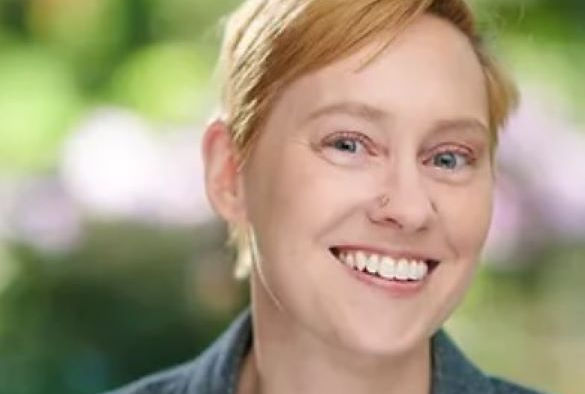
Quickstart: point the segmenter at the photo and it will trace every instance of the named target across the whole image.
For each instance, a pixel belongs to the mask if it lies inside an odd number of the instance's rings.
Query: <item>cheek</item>
[[[491,222],[493,198],[493,181],[491,175],[487,172],[478,176],[467,184],[454,186],[436,185],[432,191],[439,219],[438,227],[455,253],[459,258],[474,259],[479,255],[486,239]]]
[[[265,218],[273,229],[282,228],[288,232],[297,233],[306,232],[306,236],[317,238],[320,232],[325,233],[338,221],[355,210],[373,188],[374,177],[364,171],[353,171],[337,167],[318,156],[307,147],[298,145],[283,151],[279,159],[274,161],[274,165],[264,171],[258,184],[253,187],[252,203],[255,207],[256,216]]]
[[[479,255],[487,237],[492,215],[492,182],[486,179],[476,182],[471,185],[452,190],[447,193],[441,193],[437,203],[442,227],[450,245],[454,248],[454,252],[461,258],[474,259]]]
[[[357,198],[348,195],[348,184],[350,177],[337,174],[322,160],[298,148],[293,148],[287,154],[286,150],[272,165],[259,166],[251,169],[246,187],[248,217],[256,231],[259,252],[261,256],[259,268],[262,272],[262,283],[284,308],[292,310],[297,314],[307,312],[301,306],[313,305],[316,309],[324,308],[322,292],[322,280],[330,274],[331,262],[326,237],[352,208]]]
[[[261,254],[271,267],[295,261],[306,247],[315,226],[322,220],[327,211],[323,209],[335,194],[333,190],[322,185],[317,171],[311,171],[307,158],[299,148],[294,148],[281,150],[280,155],[263,156],[263,160],[259,160],[251,165],[246,174],[246,206],[248,219],[255,228]]]
[[[249,219],[256,230],[259,250],[263,258],[262,265],[267,278],[277,287],[282,288],[285,284],[280,282],[281,278],[302,276],[306,282],[303,286],[320,280],[330,267],[328,250],[331,234],[353,214],[358,210],[371,187],[374,177],[355,171],[337,168],[316,155],[305,146],[298,145],[285,149],[270,164],[258,165],[249,172],[249,182],[246,187],[247,195]]]

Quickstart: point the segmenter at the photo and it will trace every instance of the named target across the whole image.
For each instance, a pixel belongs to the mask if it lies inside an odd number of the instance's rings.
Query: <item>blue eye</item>
[[[338,131],[324,137],[324,138],[317,147],[317,151],[321,156],[332,164],[347,167],[360,167],[369,163],[374,157],[379,155],[379,149],[375,142],[367,135],[363,133],[355,131]]]
[[[453,170],[460,167],[465,166],[470,164],[470,160],[468,156],[464,154],[453,151],[444,151],[446,152],[441,152],[433,156],[432,162],[434,166],[450,170]]]
[[[335,150],[343,153],[356,154],[368,152],[369,153],[373,153],[371,148],[372,144],[368,137],[356,132],[340,132],[342,133],[337,133],[324,141],[324,145]]]
[[[346,152],[352,153],[356,153],[358,150],[359,146],[359,142],[353,139],[347,138],[342,138],[335,140],[332,145],[335,149]]]

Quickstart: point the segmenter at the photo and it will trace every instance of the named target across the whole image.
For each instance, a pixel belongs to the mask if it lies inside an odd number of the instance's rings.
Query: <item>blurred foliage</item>
[[[582,332],[585,325],[585,306],[582,301],[585,293],[582,289],[585,276],[585,248],[581,245],[559,245],[554,248],[543,249],[525,258],[532,259],[532,269],[496,270],[487,266],[482,268],[463,304],[448,322],[447,327],[461,344],[471,358],[478,361],[483,368],[493,374],[510,377],[529,386],[535,386],[552,393],[580,393],[583,382],[581,361],[585,353],[585,337]]]
[[[226,230],[214,223],[194,227],[172,228],[133,223],[90,220],[84,224],[85,237],[73,250],[62,252],[40,250],[17,240],[0,246],[0,394],[93,393],[122,384],[147,373],[194,357],[247,301],[246,288],[231,280],[230,254],[221,251]],[[0,0],[0,176],[17,177],[55,171],[60,146],[78,121],[91,109],[105,104],[128,108],[159,124],[199,123],[214,106],[213,70],[220,36],[220,17],[240,2],[229,0]],[[577,393],[583,388],[579,369],[583,360],[585,313],[582,305],[585,250],[579,245],[562,245],[538,250],[524,259],[539,261],[513,273],[485,267],[462,308],[448,325],[474,358],[491,371],[533,383],[554,392]],[[585,78],[581,72],[585,67],[585,3],[581,0],[476,0],[482,23],[494,32],[493,44],[521,81],[534,83],[572,108],[575,118],[585,122]]]
[[[207,110],[205,100],[210,95],[204,89],[210,66],[201,60],[210,57],[205,53],[201,54],[202,50],[192,45],[178,44],[155,44],[137,52],[118,68],[114,74],[111,83],[110,96],[113,101],[120,105],[133,108],[154,118],[159,119],[188,120],[193,118],[194,113],[199,114],[202,109]]]
[[[54,0],[0,0],[0,110],[3,120],[0,130],[0,171],[32,171],[51,168],[55,163],[58,147],[74,123],[91,107],[101,103],[114,103],[135,110],[159,122],[183,122],[199,120],[211,108],[209,91],[220,35],[220,19],[237,1],[137,0]]]
[[[581,108],[585,102],[585,81],[581,70],[585,67],[585,50],[583,50],[583,41],[585,37],[585,4],[579,0],[526,0],[518,1],[498,0],[494,1],[478,0],[478,7],[481,12],[482,21],[488,32],[492,32],[497,38],[499,52],[506,58],[517,79],[523,82],[541,86],[546,93],[554,95],[556,100],[563,102],[578,120],[585,123],[585,115]]]
[[[83,246],[64,255],[47,256],[24,245],[13,245],[8,252],[18,263],[18,276],[0,294],[0,393],[93,393],[121,384],[129,379],[191,358],[210,342],[247,300],[245,288],[234,286],[228,256],[221,252],[225,231],[216,224],[210,224],[197,229],[178,230],[147,228],[126,223],[92,223]]]
[[[0,110],[2,116],[2,124],[0,128],[0,167],[34,168],[53,165],[56,159],[56,151],[72,118],[81,108],[82,98],[66,64],[62,59],[53,56],[42,47],[32,44],[26,44],[21,46],[15,45],[4,49],[0,58]]]

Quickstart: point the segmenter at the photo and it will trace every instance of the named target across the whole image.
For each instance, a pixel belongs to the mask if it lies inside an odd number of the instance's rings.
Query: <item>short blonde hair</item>
[[[485,77],[489,107],[489,125],[494,147],[497,143],[498,131],[516,105],[518,97],[516,87],[487,52],[478,33],[473,13],[464,0],[247,0],[227,19],[220,59],[220,71],[223,78],[221,102],[223,115],[242,163],[250,153],[254,142],[277,94],[289,83],[299,77],[349,55],[377,39],[383,38],[381,52],[397,34],[422,14],[430,13],[450,22],[467,36],[481,64]],[[232,227],[230,231],[230,242],[235,243],[238,254],[236,269],[236,277],[247,277],[251,264],[250,238],[247,230]]]

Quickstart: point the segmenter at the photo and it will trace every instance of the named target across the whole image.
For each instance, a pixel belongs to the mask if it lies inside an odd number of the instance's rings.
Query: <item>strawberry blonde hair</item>
[[[381,39],[381,43],[378,54],[407,26],[422,14],[429,13],[450,22],[469,39],[482,68],[487,90],[489,110],[489,125],[494,148],[497,144],[498,132],[517,103],[518,96],[516,87],[497,65],[484,46],[477,30],[474,15],[465,0],[247,0],[228,17],[220,57],[220,71],[223,79],[221,101],[223,115],[242,163],[250,153],[263,121],[267,116],[277,94],[289,83],[295,79],[354,53],[368,44]],[[237,246],[238,255],[235,276],[242,278],[248,276],[252,259],[251,241],[249,231],[231,226],[229,240]]]

